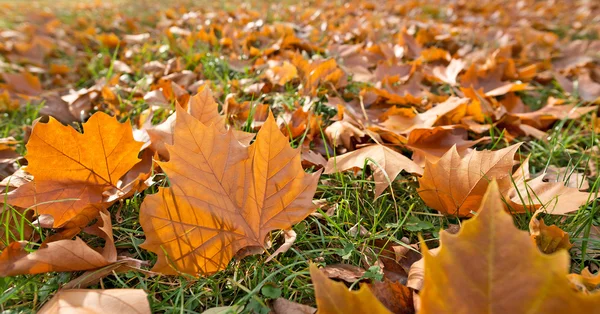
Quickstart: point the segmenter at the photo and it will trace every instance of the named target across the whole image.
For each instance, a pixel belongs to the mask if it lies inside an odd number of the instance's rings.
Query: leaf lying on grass
[[[168,176],[172,187],[158,189],[158,193],[145,198],[140,211],[140,222],[146,235],[146,240],[141,247],[158,254],[158,260],[152,271],[170,274],[181,272],[193,275],[208,274],[225,268],[236,252],[245,247],[254,246],[263,247],[266,235],[272,230],[287,229],[307,216],[314,210],[312,200],[320,173],[306,174],[301,167],[300,152],[289,147],[288,140],[281,134],[271,114],[265,122],[252,145],[247,147],[238,142],[231,131],[224,133],[213,125],[207,126],[178,107],[175,129],[174,146],[168,146],[170,161],[158,163]]]
[[[465,222],[457,235],[452,235],[445,232],[441,232],[441,248],[436,256],[432,256],[425,245],[422,245],[425,263],[424,284],[420,294],[421,304],[421,313],[600,313],[600,295],[586,295],[573,290],[567,277],[569,268],[569,257],[567,251],[560,250],[551,255],[543,254],[534,244],[527,233],[519,230],[514,226],[512,217],[505,211],[498,184],[494,181],[489,186],[477,215],[472,219]]]

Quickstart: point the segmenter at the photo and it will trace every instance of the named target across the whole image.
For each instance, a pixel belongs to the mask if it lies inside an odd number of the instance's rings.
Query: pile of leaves
[[[276,284],[253,284],[269,301],[248,301],[255,291],[228,303],[210,311],[296,313],[456,313],[460,312],[559,313],[597,313],[600,306],[597,254],[588,249],[589,239],[600,236],[594,224],[598,219],[598,105],[600,101],[600,5],[586,1],[545,2],[529,1],[423,1],[296,4],[248,4],[227,8],[123,4],[63,4],[58,8],[23,12],[20,6],[5,4],[6,23],[0,32],[0,110],[5,114],[0,145],[0,185],[4,190],[0,244],[0,277],[30,278],[37,274],[68,272],[68,280],[26,306],[44,313],[94,309],[149,313],[152,305],[142,289],[105,289],[105,278],[134,273],[175,282],[211,280],[215,274],[243,266],[239,261],[267,252],[262,264],[292,253],[301,257],[295,269],[312,281],[311,299],[282,294]],[[347,262],[346,243],[333,241],[327,245],[344,252],[337,261],[295,246],[299,231],[323,235],[323,230],[297,227],[308,220],[333,225],[336,209],[348,203],[347,187],[361,191],[360,199],[387,204],[395,219],[367,230],[358,211],[358,223],[344,231],[356,239],[381,231],[388,232],[360,250],[362,268]],[[534,143],[558,146],[556,135],[575,127],[592,143],[572,154],[584,156],[564,167],[540,167]],[[586,237],[576,247],[572,244],[568,233],[537,218],[543,215],[558,224],[570,224]],[[437,229],[412,213],[415,205],[422,204],[426,215],[445,219]],[[4,303],[22,289],[7,278]],[[512,219],[529,223],[529,234],[518,229]],[[138,234],[121,225],[125,220],[142,229]],[[82,14],[69,21],[64,12]],[[410,208],[397,206],[401,195]],[[116,241],[115,232],[130,232]],[[394,227],[407,232],[396,238]],[[200,311],[209,307],[199,303],[193,310]],[[24,305],[12,300],[9,309]],[[130,288],[145,288],[142,281]]]

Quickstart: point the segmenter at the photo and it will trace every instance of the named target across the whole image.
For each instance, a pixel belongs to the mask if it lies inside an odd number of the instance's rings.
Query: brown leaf
[[[11,175],[17,171],[18,167],[16,162],[20,160],[21,156],[15,151],[17,142],[14,138],[10,137],[6,138],[0,138],[0,181]]]
[[[274,314],[313,314],[318,310],[312,307],[287,300],[282,298],[278,298],[272,302],[271,307]]]
[[[474,141],[467,140],[468,132],[464,129],[452,127],[435,127],[430,129],[416,129],[412,130],[408,137],[407,147],[413,151],[412,160],[421,167],[425,167],[426,161],[433,163],[437,162],[440,158],[454,146],[456,146],[457,151],[461,156],[468,152],[469,148],[481,142],[489,140],[487,136]]]
[[[575,105],[555,105],[555,102],[550,99],[545,107],[533,112],[513,114],[520,119],[522,123],[529,125],[541,130],[545,130],[551,126],[551,124],[559,120],[570,119],[577,119],[588,113],[596,110],[597,106],[587,107],[578,107]]]
[[[420,294],[421,304],[420,313],[588,313],[597,312],[600,305],[600,295],[585,295],[573,290],[567,278],[569,267],[569,257],[567,251],[561,250],[549,256],[539,251],[526,232],[517,229],[510,214],[506,213],[498,185],[494,180],[489,186],[476,216],[463,224],[461,231],[456,235],[451,235],[445,232],[440,233],[441,244],[439,253],[435,257],[430,254],[426,246],[422,245],[425,263],[424,284]]]
[[[412,291],[408,288],[400,283],[387,280],[380,282],[375,282],[369,285],[370,288],[373,294],[387,309],[396,314],[411,314],[416,312],[413,306],[413,302]]]
[[[581,192],[576,188],[572,188],[565,186],[563,182],[544,182],[544,175],[539,176],[530,180],[527,175],[524,180],[516,180],[516,186],[511,186],[505,195],[508,200],[511,207],[518,212],[534,211],[540,208],[544,208],[547,213],[559,215],[577,211],[581,206],[594,199],[590,193]]]
[[[151,313],[150,306],[148,301],[146,292],[141,289],[116,289],[98,290],[75,289],[71,290],[61,290],[49,301],[42,307],[38,313],[43,314],[66,313],[126,313],[147,314]]]
[[[423,169],[403,155],[385,146],[376,144],[364,147],[352,152],[340,156],[329,158],[324,174],[329,174],[352,169],[362,169],[369,160],[372,169],[376,187],[375,192],[375,197],[379,196],[395,179],[402,170],[416,174],[421,174]]]
[[[303,172],[300,162],[300,151],[290,148],[288,140],[281,134],[271,114],[260,130],[254,143],[249,148],[238,142],[231,131],[223,133],[213,125],[207,126],[178,107],[174,145],[169,147],[170,161],[158,163],[168,176],[172,187],[159,189],[158,193],[145,198],[140,211],[140,222],[146,234],[146,242],[141,246],[159,255],[153,271],[174,275],[178,271],[194,275],[212,273],[225,268],[235,253],[244,247],[253,246],[263,246],[267,234],[273,230],[288,229],[294,224],[302,220],[314,210],[312,199],[320,172],[310,175]]]
[[[420,128],[424,129],[433,127],[439,118],[461,106],[465,106],[468,102],[468,98],[449,97],[445,102],[438,104],[428,111],[414,115],[393,115],[381,124],[391,130],[393,130],[403,134],[409,134],[412,130]]]
[[[265,75],[273,85],[278,85],[283,86],[290,81],[298,77],[298,73],[296,67],[288,61],[285,61],[280,64],[277,62],[268,61],[270,67],[265,73]]]
[[[15,73],[11,74],[7,73],[2,73],[1,75],[3,79],[7,84],[9,89],[17,93],[22,94],[29,96],[38,96],[43,92],[40,81],[38,77],[28,72],[23,72],[21,73]]]
[[[366,136],[366,133],[358,127],[351,123],[347,121],[336,121],[330,125],[325,129],[325,133],[330,142],[335,146],[341,145],[349,150],[353,150],[362,137]]]
[[[457,83],[456,79],[458,75],[464,68],[466,64],[465,62],[459,59],[452,59],[449,64],[445,67],[438,66],[433,69],[433,75],[441,81],[448,84],[455,86]]]
[[[112,226],[110,222],[110,216],[108,212],[100,212],[101,218],[98,223],[90,232],[95,233],[93,230],[97,230],[97,234],[105,239],[105,247],[99,252],[93,249],[86,244],[78,237],[73,240],[60,240],[44,244],[38,249],[30,254],[26,248],[28,244],[24,241],[11,243],[7,248],[3,250],[0,256],[0,276],[12,276],[26,274],[36,274],[54,271],[55,272],[77,271],[95,269],[108,265],[116,261],[116,252],[112,232]]]
[[[353,283],[361,279],[365,272],[365,270],[359,267],[348,264],[335,264],[331,265],[327,265],[319,270],[330,279],[335,279],[342,280],[349,283]]]
[[[494,178],[502,184],[501,188],[508,189],[510,185],[510,178],[514,164],[514,156],[520,145],[516,144],[496,151],[473,151],[461,157],[455,147],[451,149],[436,163],[427,162],[425,167],[423,176],[419,179],[419,186],[418,193],[428,206],[448,215],[457,215],[463,217],[469,216],[480,207],[481,201],[490,181]]]
[[[537,217],[543,210],[538,210],[533,215],[529,223],[529,230],[531,238],[541,251],[547,254],[550,254],[562,249],[569,251],[572,245],[569,239],[569,234],[565,232],[555,225],[548,226],[544,223],[544,219],[538,221]]]
[[[292,230],[285,230],[283,231],[285,240],[283,244],[265,260],[265,263],[268,262],[274,258],[279,254],[287,252],[295,242],[297,237],[296,231]]]
[[[316,265],[311,264],[310,269],[311,279],[314,286],[318,313],[323,314],[354,313],[358,313],[387,314],[391,313],[373,294],[367,285],[362,286],[360,290],[356,291],[349,291],[347,287],[342,283],[333,281],[329,279],[318,269]]]

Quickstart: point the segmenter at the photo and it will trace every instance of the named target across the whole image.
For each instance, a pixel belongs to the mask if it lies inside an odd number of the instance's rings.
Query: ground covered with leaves
[[[200,3],[196,1],[157,3],[153,1],[41,2],[0,2],[0,187],[4,190],[0,220],[0,309],[7,313],[56,313],[68,310],[134,313],[398,313],[600,313],[600,236],[599,191],[600,5],[592,1],[411,1]]]

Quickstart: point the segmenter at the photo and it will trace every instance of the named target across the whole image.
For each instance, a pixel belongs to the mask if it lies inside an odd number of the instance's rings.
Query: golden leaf
[[[420,294],[422,314],[433,313],[582,313],[598,313],[600,308],[600,295],[586,295],[572,290],[567,276],[569,268],[569,257],[567,252],[562,250],[550,255],[543,254],[531,240],[527,233],[516,228],[510,215],[506,213],[497,182],[493,181],[489,186],[477,215],[472,219],[465,222],[458,234],[452,235],[446,232],[441,232],[441,246],[437,256],[432,256],[425,245],[422,246],[425,263],[424,285]]]
[[[314,287],[317,306],[317,313],[322,314],[361,313],[380,314],[392,314],[373,294],[371,290],[368,286],[364,285],[357,291],[351,291],[342,283],[333,281],[320,271],[315,264],[311,264],[310,269],[311,279],[313,283]]]
[[[83,126],[83,134],[68,126],[63,125],[52,117],[48,123],[36,123],[27,146],[27,159],[29,164],[26,169],[35,179],[8,194],[8,203],[23,208],[34,208],[38,214],[48,214],[54,217],[54,227],[60,227],[71,220],[86,213],[92,205],[102,204],[109,197],[102,194],[111,190],[124,192],[131,186],[121,180],[140,160],[138,156],[142,143],[134,141],[131,125],[127,123],[119,123],[115,118],[97,111]]]
[[[160,188],[157,194],[148,196],[143,202],[140,213],[140,222],[146,234],[146,241],[142,247],[159,255],[153,271],[174,275],[177,271],[194,275],[212,273],[225,268],[236,252],[247,246],[263,246],[266,235],[272,230],[287,229],[313,212],[312,197],[315,191],[320,173],[306,174],[302,169],[300,161],[300,151],[290,148],[288,141],[280,132],[271,114],[260,130],[254,143],[249,148],[237,142],[232,131],[223,134],[214,125],[206,126],[179,107],[174,136],[174,146],[168,146],[170,162],[161,162],[160,166],[168,176],[171,184],[170,188]]]

